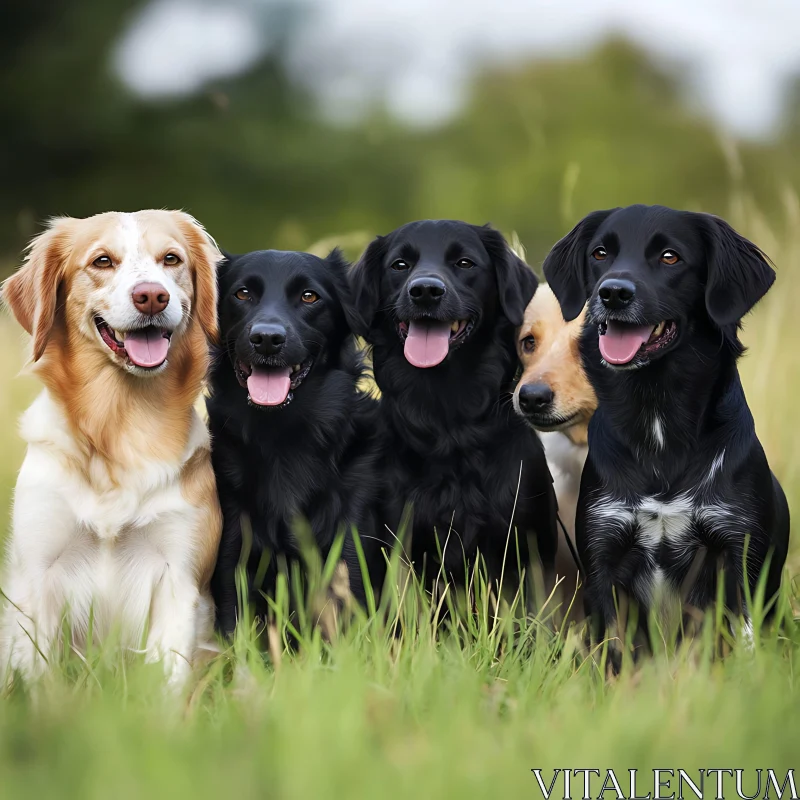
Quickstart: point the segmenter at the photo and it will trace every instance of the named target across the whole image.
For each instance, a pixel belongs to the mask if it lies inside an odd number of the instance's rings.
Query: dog
[[[219,307],[221,346],[212,368],[207,406],[213,442],[213,460],[224,519],[222,542],[212,584],[219,631],[231,635],[238,621],[236,571],[240,562],[245,567],[248,595],[258,619],[266,619],[268,607],[265,595],[273,594],[280,565],[302,560],[302,525],[310,529],[314,544],[326,559],[338,533],[344,535],[340,564],[345,568],[339,600],[346,600],[347,589],[358,602],[365,604],[365,579],[379,588],[385,563],[376,540],[376,516],[381,474],[379,420],[376,401],[357,389],[364,371],[348,321],[349,305],[348,265],[336,249],[325,260],[306,253],[268,250],[227,257],[219,270]],[[353,527],[361,540],[369,576],[363,576],[352,532]]]
[[[575,556],[575,517],[582,473],[588,450],[588,424],[598,402],[581,363],[579,344],[585,314],[584,309],[574,321],[565,322],[557,299],[547,284],[540,284],[525,311],[523,323],[517,334],[517,352],[523,370],[514,393],[514,408],[539,434],[553,481],[562,528],[560,534],[556,563],[556,574],[563,579],[562,596],[565,606],[572,604],[571,618],[578,621],[583,615],[583,592],[579,585],[579,571]]]
[[[371,346],[374,376],[381,395],[380,405],[388,436],[384,470],[391,493],[383,513],[387,527],[405,542],[410,536],[411,550],[404,553],[430,586],[440,575],[463,585],[480,553],[490,583],[517,591],[521,569],[538,555],[546,575],[552,571],[557,543],[554,494],[542,446],[534,432],[513,411],[511,389],[516,370],[515,328],[522,324],[523,312],[537,285],[533,272],[513,254],[501,234],[490,227],[445,220],[413,222],[373,241],[351,271],[357,331]]]
[[[150,209],[133,213],[104,213],[86,219],[58,218],[32,243],[25,264],[3,284],[3,300],[32,338],[34,367],[45,388],[23,416],[21,430],[28,447],[15,490],[12,533],[8,548],[2,633],[3,665],[31,680],[42,674],[49,654],[60,645],[84,648],[90,633],[100,638],[118,626],[123,646],[139,649],[144,641],[148,661],[162,659],[171,684],[182,684],[200,651],[213,640],[213,608],[209,588],[221,530],[207,430],[193,407],[205,380],[209,359],[208,341],[217,336],[215,267],[221,253],[202,227],[186,213]],[[60,642],[64,613],[71,629],[72,642]]]
[[[587,572],[587,607],[594,617],[596,634],[624,625],[631,601],[639,610],[639,632],[645,633],[653,612],[664,625],[671,615],[710,608],[717,596],[717,575],[724,569],[723,597],[726,608],[745,617],[745,637],[752,631],[746,588],[755,596],[758,578],[765,570],[767,602],[777,593],[788,547],[789,513],[784,493],[770,469],[754,427],[736,365],[743,348],[737,335],[741,320],[768,290],[776,277],[763,252],[718,217],[655,206],[638,205],[591,213],[551,250],[543,269],[567,320],[576,319],[588,298],[588,313],[581,340],[583,364],[599,400],[589,427],[589,451],[582,479],[576,522],[579,553]]]

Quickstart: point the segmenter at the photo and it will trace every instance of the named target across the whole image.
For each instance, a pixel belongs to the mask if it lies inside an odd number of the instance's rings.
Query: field
[[[786,571],[783,627],[762,633],[751,650],[735,643],[710,619],[699,639],[678,649],[665,645],[656,656],[608,680],[602,666],[602,651],[582,658],[573,640],[552,638],[534,620],[513,638],[509,618],[495,620],[488,603],[434,637],[430,620],[436,613],[400,572],[389,625],[363,619],[326,642],[311,626],[301,626],[299,651],[291,656],[281,643],[286,629],[279,619],[271,634],[271,658],[263,658],[245,633],[203,672],[188,697],[165,697],[155,668],[122,659],[111,645],[82,657],[70,654],[34,695],[17,687],[0,704],[0,794],[4,797],[210,797],[431,797],[542,796],[532,769],[539,768],[547,785],[556,769],[614,769],[627,795],[628,769],[640,768],[639,794],[653,792],[653,769],[686,769],[695,780],[699,769],[746,769],[744,791],[754,794],[757,768],[775,770],[782,781],[790,767],[800,772],[800,587],[790,579],[800,574],[800,542],[795,534]],[[770,253],[780,273],[776,286],[747,322],[744,337],[749,347],[741,368],[760,436],[797,516],[800,512],[800,356],[793,324],[800,297],[800,207],[795,196],[786,195],[784,221],[772,230],[743,197],[734,202],[729,219]],[[24,341],[16,324],[5,315],[0,321],[0,421],[0,507],[5,515],[23,449],[15,430],[15,419],[38,389],[31,377],[12,378],[22,366]],[[724,797],[736,797],[734,778],[725,777]],[[572,780],[572,797],[583,795],[583,777]],[[591,796],[599,797],[603,779],[592,779]],[[706,778],[706,797],[715,796],[715,779]],[[390,621],[398,621],[403,634],[397,637]],[[563,784],[558,782],[553,796],[563,796]]]

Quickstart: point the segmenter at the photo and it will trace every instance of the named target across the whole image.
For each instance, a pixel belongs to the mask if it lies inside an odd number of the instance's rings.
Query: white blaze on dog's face
[[[186,329],[194,312],[210,338],[216,336],[214,267],[221,254],[197,221],[182,212],[153,210],[130,213],[109,212],[84,219],[57,219],[32,245],[26,264],[4,287],[4,296],[19,320],[34,337],[34,360],[38,360],[44,353],[60,307],[64,309],[67,340],[73,342],[76,335],[91,343],[121,368],[138,375],[156,374],[166,368],[170,349]]]
[[[187,250],[178,231],[162,221],[138,219],[133,215],[120,215],[116,224],[109,227],[90,245],[87,255],[78,258],[87,266],[74,275],[73,291],[82,294],[87,315],[82,321],[85,333],[100,336],[110,356],[123,361],[130,368],[155,369],[165,364],[172,336],[179,336],[189,317],[193,293]]]
[[[540,284],[526,310],[523,324],[517,334],[517,352],[523,367],[523,372],[513,398],[515,410],[527,419],[538,430],[564,430],[575,425],[587,423],[597,407],[596,397],[581,365],[579,343],[585,310],[573,321],[565,323],[558,301],[548,285]]]

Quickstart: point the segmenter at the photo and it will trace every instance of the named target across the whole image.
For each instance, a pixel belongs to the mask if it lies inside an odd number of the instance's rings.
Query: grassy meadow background
[[[621,38],[567,57],[521,61],[479,71],[464,107],[449,122],[430,128],[409,127],[378,105],[348,124],[330,122],[290,77],[276,45],[245,73],[212,81],[190,96],[152,101],[130,93],[108,67],[114,44],[146,0],[66,0],[60,4],[14,1],[0,36],[0,278],[18,266],[21,249],[49,215],[178,206],[196,215],[229,252],[265,247],[323,249],[340,243],[353,259],[370,236],[422,216],[491,221],[521,242],[536,269],[554,241],[591,209],[642,201],[720,213],[773,257],[778,283],[746,321],[743,335],[750,349],[740,365],[757,429],[797,519],[800,514],[800,340],[795,326],[800,298],[800,91],[788,91],[783,122],[767,139],[746,142],[721,131],[686,93],[689,66],[657,64]],[[325,643],[314,626],[300,625],[298,652],[289,655],[282,638],[289,628],[279,615],[270,633],[270,656],[261,656],[247,632],[206,667],[185,697],[164,696],[157,672],[107,646],[84,655],[67,654],[35,694],[20,685],[0,697],[0,796],[101,798],[430,797],[541,796],[530,769],[599,769],[708,768],[800,770],[800,537],[793,533],[782,604],[783,624],[746,650],[720,634],[712,620],[697,640],[677,649],[669,645],[612,681],[604,675],[601,651],[587,656],[573,639],[555,637],[533,619],[512,635],[512,621],[479,598],[477,615],[462,615],[433,635],[436,612],[402,572],[389,594],[388,623],[363,618]],[[21,374],[26,344],[19,327],[3,312],[0,321],[0,529],[7,531],[12,487],[25,451],[16,433],[17,417],[39,390],[35,379]],[[293,35],[291,2],[280,22],[270,21],[276,42]],[[755,792],[755,773],[748,772],[745,790]],[[652,772],[638,788],[652,792]],[[727,778],[725,797],[736,796]]]

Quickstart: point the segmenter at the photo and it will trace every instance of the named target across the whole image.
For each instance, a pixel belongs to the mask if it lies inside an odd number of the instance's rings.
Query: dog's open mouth
[[[170,345],[172,332],[164,328],[153,326],[149,326],[125,332],[113,330],[102,317],[96,316],[95,324],[102,340],[111,351],[131,365],[144,369],[155,369],[161,366],[166,361]]]
[[[600,352],[604,360],[610,365],[627,365],[638,355],[653,356],[673,342],[677,334],[677,326],[674,320],[662,321],[656,325],[639,325],[612,320],[598,324]]]
[[[446,358],[450,351],[464,342],[474,329],[474,319],[443,321],[426,318],[407,321],[401,321],[398,326],[399,334],[404,343],[404,353],[407,360],[415,367],[426,368],[437,366]]]
[[[313,365],[313,359],[309,358],[301,364],[287,365],[246,364],[241,361],[236,361],[235,370],[239,383],[248,390],[249,401],[255,406],[264,407],[285,407],[292,401],[294,392],[308,375]]]

